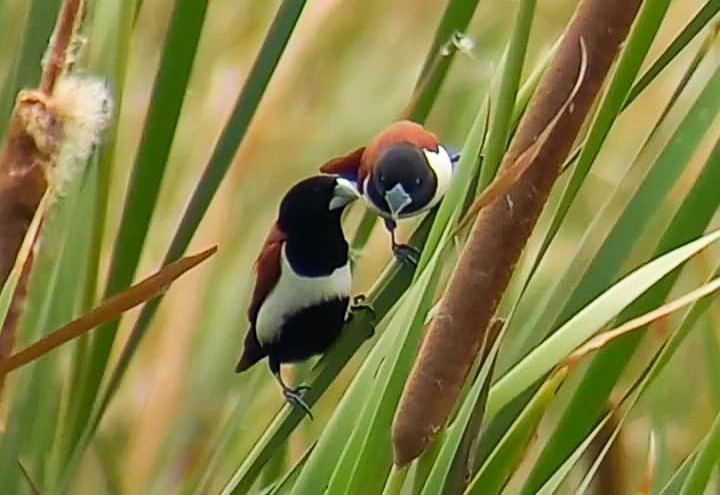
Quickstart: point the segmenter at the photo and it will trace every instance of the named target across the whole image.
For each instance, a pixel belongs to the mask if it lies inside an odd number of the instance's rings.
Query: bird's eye
[[[422,179],[418,177],[418,178],[415,179],[415,181],[416,185],[420,185],[422,183]]]

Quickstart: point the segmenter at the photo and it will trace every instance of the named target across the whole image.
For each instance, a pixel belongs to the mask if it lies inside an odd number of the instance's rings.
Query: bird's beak
[[[360,194],[353,182],[339,176],[336,180],[336,185],[334,189],[333,196],[329,204],[329,209],[332,210],[341,208],[360,197]]]
[[[412,203],[412,199],[399,182],[394,187],[387,191],[385,193],[384,197],[390,210],[391,217],[394,219],[398,218],[403,209],[411,203]]]

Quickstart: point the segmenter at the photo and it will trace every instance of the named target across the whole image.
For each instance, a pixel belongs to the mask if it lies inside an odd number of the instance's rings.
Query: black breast
[[[345,265],[348,261],[348,245],[341,230],[339,216],[335,225],[331,224],[319,226],[308,226],[306,231],[289,237],[286,242],[285,251],[288,261],[297,274],[306,277],[318,277],[330,275],[333,271]]]
[[[269,357],[279,362],[294,362],[306,360],[311,356],[324,353],[338,338],[344,322],[345,316],[349,302],[349,297],[330,300],[304,309],[287,319],[281,331],[280,337],[274,343],[263,346]]]

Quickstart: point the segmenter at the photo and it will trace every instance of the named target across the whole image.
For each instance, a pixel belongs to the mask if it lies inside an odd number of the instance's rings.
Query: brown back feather
[[[237,373],[243,371],[267,355],[258,342],[255,330],[256,320],[262,304],[279,279],[281,271],[281,254],[286,237],[276,222],[271,229],[266,239],[256,262],[255,284],[252,297],[247,314],[250,326],[245,339],[243,353],[236,368]]]

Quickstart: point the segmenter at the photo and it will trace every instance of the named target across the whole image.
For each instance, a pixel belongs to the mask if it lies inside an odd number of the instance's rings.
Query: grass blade
[[[478,187],[482,189],[489,184],[496,173],[506,149],[509,140],[513,111],[515,107],[523,67],[536,4],[536,0],[524,0],[520,2],[515,19],[515,26],[508,46],[497,95],[497,102],[493,105],[494,111],[486,144],[481,174]]]
[[[129,190],[126,197],[123,215],[116,242],[105,296],[114,295],[131,284],[141,254],[164,174],[168,157],[193,66],[195,54],[204,22],[208,0],[177,0],[174,9],[159,69],[155,81],[151,103],[146,120],[142,139],[137,153]],[[81,386],[73,437],[78,439],[87,422],[101,382],[115,338],[118,323],[112,323],[95,337],[90,354],[88,371]]]
[[[580,311],[509,371],[492,387],[488,401],[488,416],[492,416],[500,409],[558,364],[578,346],[608,322],[626,306],[689,258],[720,238],[719,230],[670,252],[643,266],[621,280],[610,289],[600,295]]]

